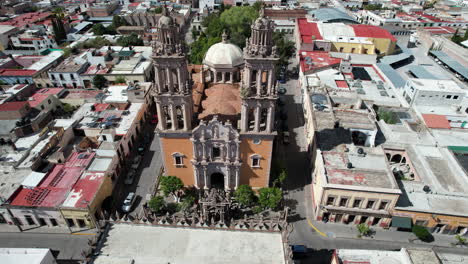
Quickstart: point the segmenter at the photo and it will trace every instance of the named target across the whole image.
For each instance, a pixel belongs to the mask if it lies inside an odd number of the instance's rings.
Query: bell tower
[[[155,99],[159,120],[158,129],[165,132],[178,131],[190,131],[192,127],[193,106],[191,88],[191,82],[188,70],[183,43],[179,38],[179,27],[169,13],[164,5],[162,15],[159,20],[157,26],[157,38],[152,42],[153,52],[152,58],[155,72],[155,80],[152,93]]]
[[[273,44],[273,38],[274,22],[264,16],[264,10],[262,7],[259,18],[251,25],[251,37],[246,40],[246,45],[244,52],[245,63],[241,94],[242,98],[241,119],[241,132],[245,133],[274,134],[274,129],[275,105],[278,97],[276,88],[275,65],[279,59],[277,55],[276,48]]]

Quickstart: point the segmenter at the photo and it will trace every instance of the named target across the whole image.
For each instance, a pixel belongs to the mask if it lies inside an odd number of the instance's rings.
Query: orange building
[[[164,10],[157,26],[157,38],[153,45],[153,59],[156,74],[153,93],[159,118],[158,129],[166,175],[173,175],[182,179],[185,185],[200,188],[219,188],[229,190],[235,189],[242,184],[248,184],[255,189],[268,186],[274,138],[276,134],[274,124],[277,95],[275,72],[275,65],[278,59],[272,38],[274,23],[262,14],[252,25],[252,34],[244,51],[228,41],[227,35],[223,34],[222,42],[212,45],[207,52],[201,65],[187,66],[186,57],[176,21]]]

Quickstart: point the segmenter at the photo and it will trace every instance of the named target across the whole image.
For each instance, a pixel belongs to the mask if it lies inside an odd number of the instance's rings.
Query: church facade
[[[157,26],[157,38],[153,43],[153,59],[155,70],[155,81],[152,92],[156,104],[159,120],[157,131],[159,135],[165,171],[165,175],[172,175],[181,178],[185,185],[200,188],[219,188],[232,191],[244,183],[255,189],[269,186],[274,139],[276,135],[275,126],[275,110],[278,97],[275,73],[275,65],[278,59],[272,37],[274,26],[273,22],[264,16],[262,11],[260,16],[251,26],[252,32],[251,37],[246,40],[246,46],[243,50],[228,41],[228,36],[224,32],[222,42],[212,45],[207,52],[201,65],[187,65],[185,50],[179,34],[179,28],[165,8]]]

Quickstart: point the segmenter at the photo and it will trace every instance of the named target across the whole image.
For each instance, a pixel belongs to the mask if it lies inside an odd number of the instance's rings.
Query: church
[[[237,46],[229,42],[227,34],[223,34],[222,41],[211,46],[204,57],[203,65],[188,65],[182,37],[177,24],[164,7],[162,15],[158,22],[156,40],[153,41],[153,61],[155,69],[155,81],[151,92],[156,104],[159,120],[156,130],[160,139],[165,174],[180,177],[186,186],[194,186],[201,189],[217,188],[227,190],[235,190],[239,185],[246,184],[255,189],[269,186],[275,131],[275,110],[277,99],[277,82],[275,76],[275,66],[278,60],[276,48],[273,44],[274,22],[264,16],[263,10],[251,26],[251,37],[246,40],[246,46],[243,51]]]

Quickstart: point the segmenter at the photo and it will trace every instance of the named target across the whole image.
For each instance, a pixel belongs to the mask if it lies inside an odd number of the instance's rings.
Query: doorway
[[[214,188],[220,189],[224,189],[224,175],[221,173],[213,173],[211,176],[211,187]]]

